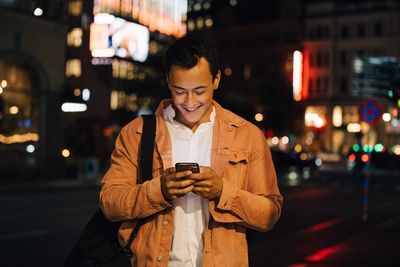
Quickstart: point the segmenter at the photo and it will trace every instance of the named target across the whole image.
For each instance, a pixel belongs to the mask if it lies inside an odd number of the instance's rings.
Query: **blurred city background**
[[[214,98],[223,105],[255,124],[263,131],[270,145],[281,189],[285,199],[282,219],[272,232],[264,234],[249,233],[251,266],[400,266],[400,258],[394,250],[399,247],[395,240],[400,233],[400,1],[390,0],[263,0],[0,0],[0,199],[1,228],[0,233],[1,261],[8,266],[60,266],[97,204],[98,182],[107,169],[116,136],[123,125],[143,114],[153,113],[160,99],[170,97],[163,71],[163,53],[174,40],[187,33],[196,32],[214,39],[220,52],[222,80]]]

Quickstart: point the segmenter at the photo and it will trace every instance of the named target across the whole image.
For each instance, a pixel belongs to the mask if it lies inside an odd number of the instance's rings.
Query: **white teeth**
[[[196,110],[198,108],[186,108],[186,110],[189,110],[187,111],[192,112]]]

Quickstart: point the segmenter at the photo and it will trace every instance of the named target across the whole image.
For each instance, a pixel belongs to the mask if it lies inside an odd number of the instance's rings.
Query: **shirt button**
[[[157,256],[157,261],[160,261],[158,262],[162,261],[163,257],[164,256],[159,255],[161,256]]]
[[[168,225],[168,221],[166,220],[165,219],[162,223],[163,227],[164,226]]]

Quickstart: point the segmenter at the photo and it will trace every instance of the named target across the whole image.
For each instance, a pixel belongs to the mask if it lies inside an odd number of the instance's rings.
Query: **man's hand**
[[[161,187],[164,198],[168,201],[174,200],[187,194],[193,190],[194,186],[194,180],[188,177],[193,173],[190,171],[176,172],[175,168],[173,167],[165,170],[165,171],[161,177]]]
[[[223,184],[223,180],[215,173],[213,169],[206,167],[200,166],[200,173],[194,173],[187,178],[191,179],[195,181],[194,187],[191,191],[196,194],[204,198],[211,200],[217,198],[219,198],[222,192]]]

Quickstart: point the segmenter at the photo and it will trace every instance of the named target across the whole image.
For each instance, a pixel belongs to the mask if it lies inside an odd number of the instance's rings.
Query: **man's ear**
[[[220,80],[221,78],[221,72],[219,69],[217,73],[215,76],[214,81],[213,79],[213,84],[214,90],[218,89]]]

